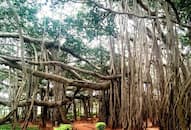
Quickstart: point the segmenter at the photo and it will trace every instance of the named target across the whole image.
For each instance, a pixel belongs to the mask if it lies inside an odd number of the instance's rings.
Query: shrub
[[[61,128],[58,130],[72,130],[72,125],[70,124],[61,124],[59,128]]]
[[[96,125],[96,130],[103,130],[107,127],[106,126],[105,122],[97,122]]]

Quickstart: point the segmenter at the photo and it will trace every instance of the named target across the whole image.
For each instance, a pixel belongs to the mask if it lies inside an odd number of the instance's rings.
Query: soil
[[[84,120],[76,121],[72,123],[73,127],[74,130],[96,130],[95,127],[95,125],[97,121],[96,119],[91,120],[91,119],[87,120]],[[51,123],[49,122],[47,122],[46,127],[47,128],[42,128],[41,125],[38,125],[40,129],[41,130],[53,130],[53,127]],[[159,130],[159,128],[157,127],[152,127],[152,123],[149,122],[148,125],[149,128],[145,129],[148,130]],[[29,126],[32,127],[37,125],[37,123],[31,123],[30,121]],[[106,130],[113,130],[110,128],[106,128]],[[117,130],[122,130],[120,129],[114,129]],[[21,124],[22,126],[22,123]]]

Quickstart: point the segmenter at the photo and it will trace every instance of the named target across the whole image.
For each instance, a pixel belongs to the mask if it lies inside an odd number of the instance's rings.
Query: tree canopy
[[[0,0],[0,91],[6,90],[10,91],[7,100],[0,99],[0,104],[10,108],[10,113],[4,118],[0,119],[0,124],[8,121],[16,122],[16,113],[20,107],[25,113],[25,123],[22,129],[26,129],[28,122],[37,106],[41,106],[42,110],[41,114],[43,122],[46,121],[49,109],[53,107],[53,114],[52,121],[68,122],[66,116],[73,103],[74,115],[76,114],[76,99],[83,101],[86,116],[90,116],[91,104],[95,100],[99,102],[100,120],[105,121],[110,128],[121,128],[130,130],[132,128],[142,129],[145,120],[151,118],[154,123],[162,129],[186,129],[190,128],[191,112],[191,91],[190,87],[191,83],[190,74],[191,70],[190,57],[191,31],[191,2],[188,0],[113,0],[106,1],[90,0]]]

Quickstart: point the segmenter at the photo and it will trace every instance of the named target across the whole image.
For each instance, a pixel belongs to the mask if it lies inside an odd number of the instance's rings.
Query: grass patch
[[[0,130],[11,130],[12,125],[10,124],[2,124],[4,125],[0,125]],[[37,126],[32,126],[34,127],[28,127],[27,130],[39,130]],[[19,124],[16,125],[16,130],[21,130],[21,128]]]
[[[54,129],[52,130],[72,130],[72,125],[70,124],[60,124],[60,126],[58,127],[54,127]]]

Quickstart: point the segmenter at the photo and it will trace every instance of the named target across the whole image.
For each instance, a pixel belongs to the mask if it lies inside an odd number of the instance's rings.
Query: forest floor
[[[73,129],[76,130],[96,130],[95,128],[96,120],[79,120],[81,121],[76,121],[72,123]],[[40,130],[53,130],[53,128],[52,124],[48,122],[46,125],[46,128],[41,128],[40,126]],[[148,130],[159,130],[159,128],[157,127],[152,127],[152,123],[148,123],[149,128],[145,129]],[[31,127],[35,124],[30,123],[29,122],[29,127]],[[110,128],[106,128],[106,130],[113,130]],[[120,129],[114,129],[117,130],[122,130]]]

